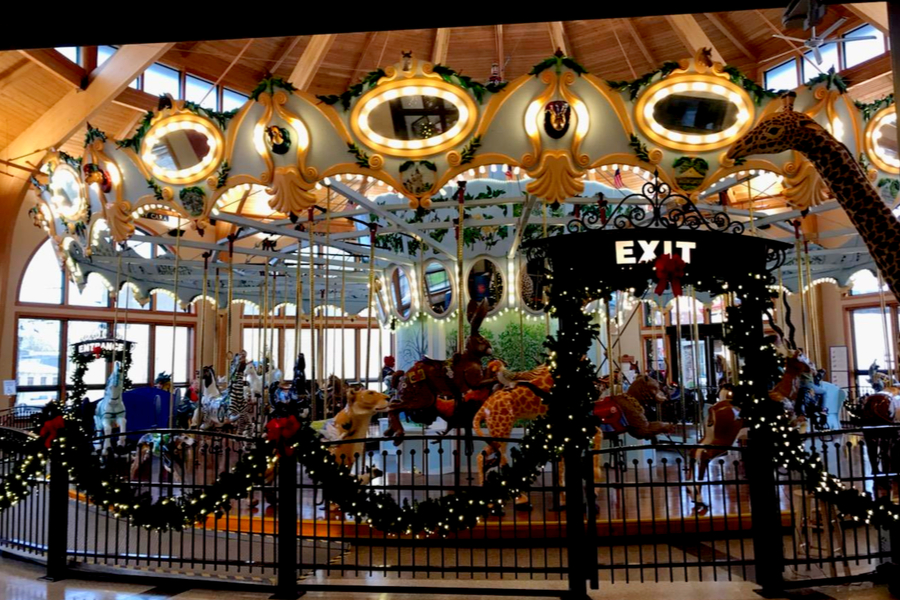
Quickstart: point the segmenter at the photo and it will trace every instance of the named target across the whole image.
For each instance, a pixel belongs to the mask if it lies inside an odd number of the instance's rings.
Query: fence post
[[[50,455],[49,463],[50,467],[50,478],[47,491],[48,495],[48,508],[46,534],[47,544],[46,567],[46,574],[43,579],[50,581],[58,581],[66,578],[67,566],[69,501],[68,492],[69,483],[68,468],[62,464],[59,458],[55,452]]]
[[[888,529],[887,533],[890,550],[890,562],[882,566],[881,570],[885,573],[890,594],[895,597],[900,597],[900,524],[892,524]]]
[[[746,466],[751,507],[751,519],[756,581],[762,588],[763,594],[767,596],[783,589],[784,549],[780,508],[772,448],[751,433],[749,444],[742,454]]]
[[[277,515],[278,522],[277,535],[278,564],[276,592],[271,598],[281,600],[294,600],[302,595],[297,589],[298,555],[297,550],[298,546],[297,525],[298,510],[297,503],[298,478],[297,473],[297,457],[295,453],[290,456],[283,455],[279,457],[277,471],[278,498]]]
[[[566,494],[566,525],[568,593],[564,596],[567,600],[588,600],[585,550],[587,539],[584,523],[585,513],[584,493],[583,464],[584,457],[581,451],[570,444],[563,452],[563,457],[565,462],[564,487]]]

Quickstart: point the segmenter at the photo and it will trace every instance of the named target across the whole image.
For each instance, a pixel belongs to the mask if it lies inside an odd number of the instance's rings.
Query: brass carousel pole
[[[203,269],[202,296],[198,308],[200,320],[199,326],[200,337],[199,360],[202,365],[205,355],[206,315],[206,305],[205,305],[208,289],[208,266],[209,258],[213,252],[207,251],[202,254],[204,262]]]
[[[702,411],[704,403],[704,399],[701,392],[700,381],[700,346],[699,325],[697,315],[697,301],[695,288],[692,284],[690,287],[691,291],[692,309],[691,315],[692,331],[692,341],[693,347],[692,351],[694,367],[694,376],[696,407],[695,422],[697,433],[697,440],[702,439]]]
[[[458,310],[457,323],[458,327],[457,336],[457,352],[463,353],[465,316],[466,309],[463,305],[462,299],[463,297],[462,290],[465,284],[464,279],[464,198],[466,186],[465,181],[460,181],[457,193],[458,207],[458,223],[456,232],[457,236],[457,277],[459,292]]]
[[[310,332],[310,366],[311,364],[310,390],[312,401],[312,409],[313,421],[317,417],[316,410],[317,403],[316,398],[318,368],[317,370],[316,339],[317,334],[315,326],[315,289],[313,235],[314,212],[310,207],[308,214],[308,221],[310,225],[309,232],[309,267],[308,271],[309,287],[309,310]]]
[[[887,316],[887,312],[883,278],[880,270],[878,270],[878,281],[882,323],[883,337],[886,365],[890,379],[889,386],[894,386],[894,375],[895,371],[893,362],[891,358],[890,338],[888,331],[890,323]]]
[[[366,360],[364,370],[366,377],[366,385],[368,388],[371,360],[371,345],[372,323],[373,296],[375,292],[375,238],[377,229],[377,225],[371,224],[370,230],[369,276],[368,281],[367,309],[366,334]]]
[[[175,363],[175,347],[177,339],[177,331],[178,297],[179,274],[180,268],[180,246],[183,233],[181,229],[181,216],[180,212],[177,218],[175,260],[174,295],[172,322],[172,340],[171,377],[174,391],[175,373],[174,375]],[[168,424],[169,428],[173,428],[174,410],[174,403],[170,401],[169,408],[169,419]],[[188,369],[187,378],[190,383],[190,369]],[[201,366],[201,378],[202,376],[202,364]]]

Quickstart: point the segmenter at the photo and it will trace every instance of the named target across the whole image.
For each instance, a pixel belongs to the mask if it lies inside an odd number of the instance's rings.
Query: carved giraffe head
[[[812,137],[815,130],[825,130],[808,115],[793,110],[793,106],[796,95],[793,91],[782,95],[783,106],[781,110],[763,118],[746,134],[735,142],[727,153],[727,158],[734,160],[756,154],[775,154],[788,150],[804,150],[804,141]]]

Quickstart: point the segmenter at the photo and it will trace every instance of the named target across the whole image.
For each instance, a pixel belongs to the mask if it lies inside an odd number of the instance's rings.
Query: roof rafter
[[[889,30],[887,4],[886,2],[873,2],[869,3],[856,3],[843,5],[844,7],[862,20],[872,25],[881,31],[884,35],[889,35]]]
[[[19,52],[61,81],[77,89],[84,89],[87,83],[88,75],[84,68],[70,60],[55,49],[36,49],[34,50],[20,50]]]
[[[718,16],[713,13],[704,13],[704,15],[728,40],[738,48],[744,56],[751,60],[756,61],[756,56],[748,50],[746,46],[739,39]]]
[[[437,28],[433,46],[432,57],[432,64],[442,64],[446,63],[449,45],[450,32],[451,28]]]
[[[654,67],[658,64],[644,43],[642,38],[637,29],[634,19],[622,19],[626,26],[633,40],[650,66]]]
[[[562,51],[565,56],[570,56],[570,49],[568,45],[563,22],[561,21],[553,21],[547,23],[551,43],[554,51],[558,49]]]
[[[312,36],[303,53],[294,68],[288,81],[301,91],[308,89],[325,56],[333,43],[335,38],[335,34],[320,34]]]
[[[712,60],[723,63],[725,62],[721,55],[696,20],[692,15],[683,14],[681,15],[667,15],[666,19],[672,27],[684,46],[693,57],[702,48],[710,48],[712,53]]]

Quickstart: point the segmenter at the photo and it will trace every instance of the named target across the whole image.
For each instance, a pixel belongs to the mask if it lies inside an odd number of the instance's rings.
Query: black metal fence
[[[447,537],[388,535],[336,511],[328,491],[316,484],[295,457],[283,457],[261,485],[217,520],[212,518],[182,532],[145,530],[91,503],[58,465],[52,465],[28,498],[0,514],[0,550],[46,563],[54,577],[77,571],[88,575],[186,577],[197,585],[244,585],[291,594],[298,589],[348,590],[353,588],[404,590],[413,582],[417,591],[558,594],[589,582],[594,588],[644,582],[752,580],[774,589],[871,578],[893,557],[889,533],[843,517],[805,491],[797,473],[775,469],[764,448],[662,444],[637,446],[610,446],[590,452],[581,463],[567,466],[550,462],[528,494],[505,506],[503,516],[486,518],[471,530]],[[228,471],[249,449],[248,438],[213,432],[162,430],[98,439],[96,453],[108,442],[117,451],[110,467],[153,498],[178,496],[207,489],[220,473]],[[438,497],[480,483],[479,466],[486,438],[407,436],[400,447],[382,438],[371,439],[352,468],[401,503]],[[827,469],[849,485],[873,495],[898,494],[899,475],[893,455],[900,426],[807,434],[806,447],[822,456]],[[9,441],[0,454],[0,478],[13,477],[12,466],[21,458],[14,448],[32,434],[0,427],[0,436]],[[710,460],[704,472],[695,460],[705,453]]]

